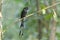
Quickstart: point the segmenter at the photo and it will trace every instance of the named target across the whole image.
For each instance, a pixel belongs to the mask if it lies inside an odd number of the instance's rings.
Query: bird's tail
[[[23,27],[24,27],[24,20],[22,20],[21,23],[20,28]]]
[[[21,20],[20,30],[19,35],[22,35],[23,37],[23,33],[24,25],[24,20]]]

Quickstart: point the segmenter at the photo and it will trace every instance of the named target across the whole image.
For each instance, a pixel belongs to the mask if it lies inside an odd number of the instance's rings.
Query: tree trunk
[[[39,19],[40,15],[41,11],[40,13],[40,7],[39,0],[36,0],[36,4],[37,10],[38,21],[37,19],[38,23],[38,40],[41,40],[42,38],[42,23],[40,17]]]
[[[1,13],[2,4],[2,0],[0,0],[0,40],[2,40],[2,20],[1,22],[2,18],[2,13],[1,15],[2,11]]]
[[[48,40],[56,40],[55,37],[56,37],[55,32],[56,34],[56,21],[54,17],[53,16],[52,22],[51,31],[50,35],[50,39]],[[52,7],[54,14],[55,16],[56,12],[56,6]],[[56,2],[56,0],[51,0],[52,4],[55,4]]]

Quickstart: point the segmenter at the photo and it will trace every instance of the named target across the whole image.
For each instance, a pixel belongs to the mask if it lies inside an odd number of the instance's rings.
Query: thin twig
[[[60,2],[56,3],[45,8],[45,10],[57,5],[60,4]],[[17,22],[21,21],[23,18],[20,18],[20,19],[16,19],[16,21],[14,23],[11,23],[9,26],[15,24]],[[30,14],[25,17],[24,18],[27,18],[34,15],[34,13]],[[41,12],[42,10],[37,11],[37,12]],[[36,12],[36,11],[35,11]],[[45,23],[44,24],[45,24]]]
[[[56,3],[45,8],[44,7],[45,10],[57,5],[60,4],[60,2]],[[25,18],[29,17],[35,14],[33,13],[31,14],[30,14],[24,17]],[[36,12],[41,12],[43,10],[40,10]],[[19,21],[20,21],[24,18],[20,18]]]

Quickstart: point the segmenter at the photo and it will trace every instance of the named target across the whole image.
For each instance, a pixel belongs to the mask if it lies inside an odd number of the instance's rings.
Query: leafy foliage
[[[21,40],[19,39],[26,40],[37,40],[38,31],[36,30],[38,30],[37,25],[38,27],[37,23],[37,19],[38,19],[36,12],[37,14],[36,9],[36,1],[34,0],[28,0],[30,1],[26,0],[3,0],[2,10],[3,18],[3,40]],[[21,12],[25,6],[28,6],[29,7],[29,11],[28,11],[27,15],[34,13],[34,15],[27,18],[26,17],[25,24],[24,35],[22,39],[19,35],[20,26],[19,28],[19,26],[21,21],[17,21],[16,23],[16,20],[20,20],[19,19]],[[42,14],[43,15],[38,18],[42,19],[47,20],[50,20],[53,15],[52,11],[51,13],[47,14],[48,13]],[[41,9],[44,9],[46,6],[43,4],[43,0],[39,1],[41,2],[41,7],[40,5]],[[58,35],[57,33],[58,39],[58,40],[60,40],[59,37],[60,39],[60,36],[58,32],[57,31]],[[58,16],[60,12],[59,10],[59,6],[58,8]],[[58,25],[58,24],[56,25],[60,28]],[[44,36],[43,36],[43,38],[46,38]],[[60,18],[58,19],[60,20]],[[44,40],[46,39],[44,39],[42,39]],[[43,12],[44,12],[44,11],[43,10]],[[43,26],[44,26],[44,25],[43,24]],[[60,22],[60,21],[59,21],[59,22]]]

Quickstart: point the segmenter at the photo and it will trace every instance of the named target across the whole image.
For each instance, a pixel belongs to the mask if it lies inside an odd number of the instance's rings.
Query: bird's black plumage
[[[28,7],[24,7],[21,13],[20,19],[21,18],[22,18],[20,28],[23,27],[24,29],[24,17],[25,17],[27,13]],[[22,30],[20,30],[19,35],[23,35]]]
[[[23,8],[23,9],[21,13],[21,18],[22,18],[20,27],[24,27],[24,17],[25,17],[27,13],[28,7],[27,7]]]
[[[27,13],[28,7],[27,7],[23,8],[23,9],[21,13],[21,18],[25,17]]]

